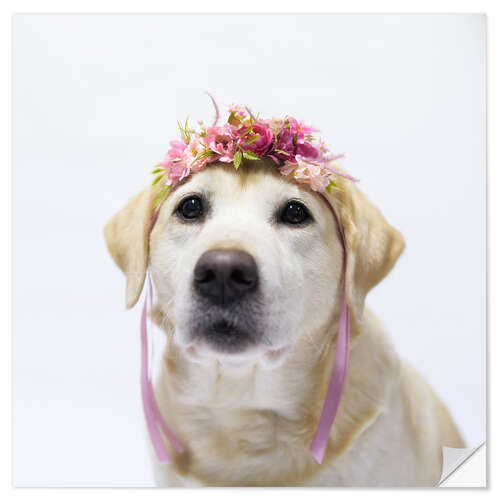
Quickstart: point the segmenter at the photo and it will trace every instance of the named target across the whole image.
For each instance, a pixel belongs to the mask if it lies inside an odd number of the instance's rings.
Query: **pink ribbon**
[[[148,286],[141,317],[141,389],[143,405],[146,421],[151,440],[159,462],[164,463],[171,463],[170,457],[162,437],[162,432],[177,452],[181,453],[185,450],[167,426],[159,408],[156,400],[149,370],[147,319],[148,303],[151,308],[153,295],[151,279],[148,274]]]
[[[329,385],[318,425],[317,430],[309,449],[312,456],[317,463],[322,463],[328,442],[330,431],[334,421],[343,392],[349,363],[350,341],[350,321],[349,310],[346,299],[345,280],[347,261],[347,246],[346,239],[343,227],[332,204],[326,195],[322,194],[335,220],[341,240],[344,255],[343,262],[343,271],[344,289],[339,322],[339,328],[334,362]]]
[[[344,297],[342,306],[339,324],[339,329],[334,363],[327,393],[318,425],[316,433],[309,449],[312,456],[317,463],[321,464],[323,460],[327,445],[331,428],[333,424],[342,395],[345,383],[349,360],[350,328],[350,322],[348,306]]]
[[[344,282],[344,294],[340,314],[338,335],[334,362],[329,385],[316,432],[309,449],[312,456],[317,463],[322,463],[328,442],[330,431],[334,421],[343,392],[349,363],[350,339],[350,321],[349,310],[346,300]],[[141,389],[144,411],[149,434],[159,462],[164,463],[171,462],[162,434],[166,437],[176,451],[180,454],[185,450],[167,426],[156,401],[149,370],[147,319],[148,305],[152,308],[153,294],[151,279],[148,273],[148,285],[141,318]],[[333,206],[327,197],[323,195],[335,219],[341,239],[344,252],[343,273],[344,281],[346,268],[347,248],[345,234]],[[151,221],[149,232],[151,232],[158,215],[160,207],[158,207],[155,212]]]

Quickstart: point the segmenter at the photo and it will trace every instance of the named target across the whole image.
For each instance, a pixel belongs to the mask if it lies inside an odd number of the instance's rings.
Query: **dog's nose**
[[[220,305],[225,305],[242,298],[257,289],[258,281],[257,267],[254,258],[248,253],[242,250],[222,249],[215,249],[205,252],[199,259],[194,270],[194,286],[197,293]]]

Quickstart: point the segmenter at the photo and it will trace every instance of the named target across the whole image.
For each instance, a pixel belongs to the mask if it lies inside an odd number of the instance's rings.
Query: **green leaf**
[[[241,164],[242,160],[242,152],[239,150],[234,154],[233,161],[235,169],[238,169]]]
[[[297,143],[298,135],[296,132],[293,137],[293,145],[296,145]]]
[[[258,134],[256,134],[254,135],[243,144],[247,145],[252,144],[254,142],[260,139],[260,135]]]
[[[232,122],[235,116],[236,112],[234,111],[232,111],[229,116],[227,122],[231,124],[232,124]]]
[[[186,118],[185,125],[183,126],[178,120],[177,122],[179,130],[180,130],[183,141],[187,144],[189,144],[191,137],[191,131],[188,126],[188,119],[190,118]]]
[[[248,151],[243,151],[243,157],[249,160],[260,160],[260,157],[256,154],[252,152]]]
[[[278,149],[274,149],[274,151],[284,155],[289,156],[290,154],[288,152]]]
[[[215,153],[211,151],[211,150],[207,148],[195,157],[191,164],[191,165],[195,165],[194,164],[202,159],[207,158],[213,155]]]
[[[326,191],[330,193],[333,187],[338,187],[338,186],[333,179],[330,179],[330,181],[326,188]]]
[[[191,131],[188,126],[188,118],[187,116],[185,123],[185,141],[188,145],[191,139]]]
[[[158,175],[154,180],[152,184],[153,185],[157,184],[164,176],[166,174],[160,174],[162,175]]]
[[[179,130],[180,131],[182,136],[184,136],[184,130],[182,125],[180,121],[177,120],[177,123]]]
[[[150,173],[155,174],[156,174],[165,170],[162,168],[157,168]]]

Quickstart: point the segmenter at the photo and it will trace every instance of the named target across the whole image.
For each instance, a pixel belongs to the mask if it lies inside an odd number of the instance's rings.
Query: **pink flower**
[[[226,163],[232,162],[234,154],[234,142],[235,138],[232,127],[228,124],[223,126],[212,126],[207,128],[205,137],[203,139],[204,144],[217,154],[214,158],[209,160],[210,161],[218,160]]]
[[[311,134],[317,130],[305,125],[301,122],[298,122],[295,118],[288,117],[288,121],[292,135],[296,136],[296,144],[303,144],[305,140],[305,134]]]
[[[182,180],[190,175],[191,171],[189,164],[181,160],[179,161],[172,162],[169,168],[168,173],[168,178],[169,184],[174,186],[178,184]]]
[[[186,165],[183,159],[184,151],[187,147],[185,143],[180,141],[171,141],[170,143],[171,147],[168,152],[165,158],[160,164],[168,171],[167,180],[168,178],[168,183],[175,186],[176,184],[189,175],[190,171],[189,165]]]
[[[171,147],[168,151],[166,156],[162,162],[160,163],[163,167],[168,168],[173,161],[180,161],[182,158],[184,149],[186,148],[186,144],[180,141],[171,141],[170,143]]]
[[[276,145],[272,154],[282,160],[294,161],[295,153],[295,147],[293,135],[289,128],[284,128],[278,133]]]
[[[312,144],[308,142],[305,142],[296,144],[296,150],[295,152],[296,156],[301,156],[307,158],[315,159],[319,157],[320,153],[319,149]]]
[[[296,163],[289,161],[285,161],[285,163],[281,166],[279,170],[282,175],[287,176],[291,174],[297,167],[297,163]]]
[[[269,127],[262,124],[254,124],[252,127],[252,131],[259,137],[255,140],[249,144],[244,144],[247,142],[255,138],[257,136],[249,134],[240,137],[239,142],[242,149],[253,152],[261,157],[265,156],[270,150],[274,142],[274,136]]]
[[[330,181],[331,172],[324,168],[324,164],[314,160],[307,159],[297,154],[296,159],[296,163],[288,162],[279,170],[284,175],[288,175],[293,172],[293,177],[297,182],[306,184],[315,191],[324,192]]]
[[[168,152],[168,156],[171,158],[178,158],[182,157],[182,154],[186,147],[185,143],[181,141],[171,141],[170,144],[172,146]]]
[[[183,159],[185,163],[189,165],[192,172],[197,172],[204,168],[208,160],[208,156],[197,160],[194,164],[195,159],[202,153],[206,151],[206,147],[200,137],[194,134],[191,139],[185,150],[184,149]]]

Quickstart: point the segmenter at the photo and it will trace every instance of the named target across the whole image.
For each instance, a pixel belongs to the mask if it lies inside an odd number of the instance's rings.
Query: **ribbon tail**
[[[148,303],[152,303],[152,284],[148,276],[148,287],[141,316],[141,392],[144,412],[150,438],[158,459],[162,463],[171,463],[170,457],[161,434],[161,431],[172,445],[174,449],[180,453],[184,451],[182,446],[167,426],[160,411],[154,394],[154,390],[149,373],[147,318]]]
[[[153,411],[155,418],[157,424],[174,449],[179,453],[184,453],[184,448],[178,440],[173,433],[168,427],[160,411],[153,393],[152,404],[153,402]]]
[[[337,169],[331,165],[327,163],[326,168],[327,170],[336,175],[344,178],[353,182],[359,182],[359,179],[356,178]],[[333,157],[330,161],[334,161],[344,156],[342,155],[338,155]]]
[[[345,297],[344,299],[340,314],[339,329],[335,357],[332,373],[327,393],[315,436],[310,446],[310,452],[315,461],[320,464],[322,463],[328,442],[330,431],[334,421],[344,388],[349,361],[350,323],[349,311]]]

